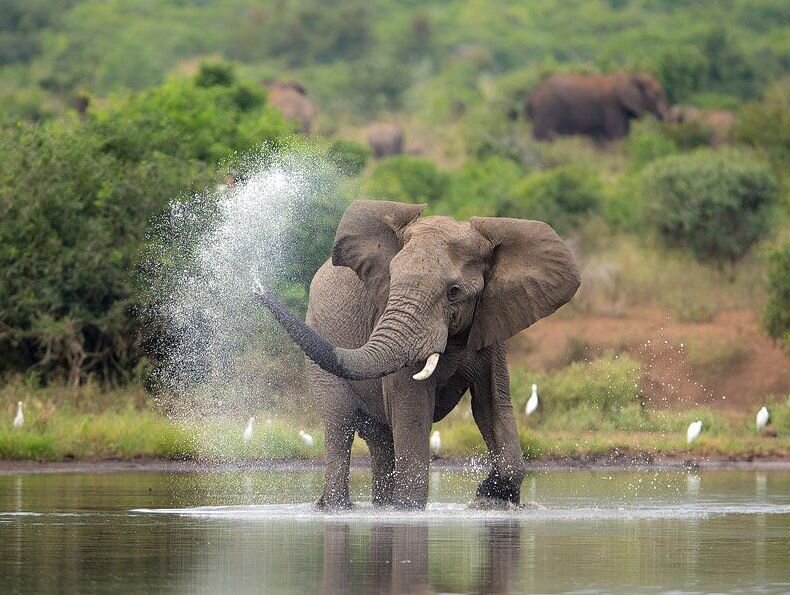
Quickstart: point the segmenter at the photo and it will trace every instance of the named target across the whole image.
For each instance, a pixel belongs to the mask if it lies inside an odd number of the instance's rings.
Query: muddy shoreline
[[[21,474],[65,473],[163,472],[174,473],[192,473],[248,470],[253,471],[291,471],[322,470],[323,461],[298,459],[284,460],[233,461],[211,461],[152,459],[140,458],[129,460],[107,459],[94,460],[48,461],[0,460],[0,475]],[[650,457],[603,457],[566,458],[553,460],[527,461],[527,471],[586,470],[690,470],[790,470],[790,459],[767,457],[706,457],[702,458]],[[457,471],[487,469],[486,460],[462,457],[434,459],[431,464],[431,469]],[[352,468],[369,468],[371,462],[365,457],[355,457],[352,461]]]

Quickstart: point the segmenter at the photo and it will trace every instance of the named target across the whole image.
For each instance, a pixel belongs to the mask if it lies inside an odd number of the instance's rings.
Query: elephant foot
[[[520,503],[520,493],[521,475],[516,479],[505,478],[499,475],[496,469],[492,469],[488,476],[478,487],[476,494],[476,498],[483,498],[502,501],[517,505]]]
[[[468,508],[473,510],[496,511],[506,511],[524,508],[521,504],[516,503],[506,500],[482,496],[478,496],[468,504]]]
[[[352,503],[348,497],[342,498],[328,499],[324,494],[316,501],[315,505],[317,509],[328,512],[349,510],[353,507]]]
[[[392,509],[399,511],[420,511],[426,509],[427,502],[420,501],[420,502],[409,500],[395,500],[392,504]]]

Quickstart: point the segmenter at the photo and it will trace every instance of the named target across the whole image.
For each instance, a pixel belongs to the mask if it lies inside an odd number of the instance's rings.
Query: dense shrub
[[[503,201],[496,215],[542,220],[550,224],[561,234],[567,234],[592,214],[599,211],[602,197],[602,187],[596,174],[581,166],[569,165],[530,175],[517,185],[508,199]]]
[[[689,248],[698,260],[716,262],[735,261],[744,256],[755,242],[762,238],[769,228],[771,208],[776,201],[778,192],[777,183],[768,165],[741,151],[724,151],[700,150],[694,153],[667,157],[656,162],[643,171],[643,191],[653,202],[652,218],[662,237],[669,243]]]
[[[768,298],[763,313],[763,324],[768,333],[775,339],[780,341],[790,349],[790,242],[786,242],[772,251],[769,255],[768,282]]]
[[[626,152],[631,156],[633,166],[639,168],[656,159],[677,153],[679,148],[674,140],[664,133],[663,129],[650,119],[636,122],[625,142]]]
[[[764,149],[770,155],[772,159],[785,164],[790,163],[790,83],[786,82],[777,85],[767,92],[763,100],[745,105],[739,114],[738,121],[734,131],[735,138],[741,142]]]
[[[431,161],[407,155],[399,155],[380,161],[364,185],[366,192],[372,197],[403,202],[436,204],[444,197],[449,185],[449,175],[440,171]]]
[[[499,157],[490,157],[479,161],[469,161],[453,173],[446,199],[437,206],[436,211],[453,216],[459,219],[465,219],[472,216],[492,216],[502,211],[502,202],[508,195],[516,184],[524,175],[524,170],[513,161]]]
[[[657,66],[657,77],[662,84],[670,103],[677,103],[687,100],[695,93],[699,91],[704,84],[708,68],[708,61],[704,54],[697,48],[693,46],[679,46],[667,50],[660,56]]]
[[[338,139],[332,142],[327,153],[329,159],[334,163],[338,170],[345,175],[352,176],[357,176],[363,171],[370,155],[370,151],[366,146],[351,140]]]

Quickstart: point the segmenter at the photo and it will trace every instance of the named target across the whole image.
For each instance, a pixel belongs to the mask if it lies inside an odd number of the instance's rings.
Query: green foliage
[[[332,142],[327,153],[328,158],[332,161],[340,172],[348,176],[358,176],[364,169],[370,156],[370,149],[360,143],[354,141],[342,139],[339,139]]]
[[[704,85],[709,65],[706,56],[697,48],[693,46],[677,46],[668,49],[661,55],[658,61],[656,74],[664,89],[668,98],[671,103],[679,103],[687,100],[701,89]]]
[[[640,405],[642,400],[638,386],[640,377],[640,363],[628,356],[608,354],[591,362],[575,362],[566,367],[544,376],[530,376],[517,367],[513,370],[511,381],[511,394],[516,407],[522,411],[531,393],[531,382],[538,382],[541,406],[539,413],[544,419],[570,417],[582,418],[589,417],[590,430],[601,420],[616,420],[623,409],[630,405]],[[572,427],[579,428],[578,419]],[[556,422],[556,426],[561,427],[563,422]]]
[[[231,86],[234,82],[235,77],[232,65],[224,63],[211,63],[205,62],[200,65],[199,70],[195,78],[195,85],[198,87],[205,87],[220,86],[227,87]]]
[[[516,184],[524,175],[524,170],[512,160],[492,156],[478,161],[469,161],[453,173],[446,197],[435,210],[441,213],[451,215],[460,219],[466,219],[472,216],[496,216],[502,202]]]
[[[678,152],[678,146],[674,140],[666,135],[663,130],[652,120],[643,120],[635,123],[625,143],[626,151],[632,159],[632,165],[636,168],[640,168],[652,161]]]
[[[785,242],[784,244],[775,248],[768,256],[768,296],[763,311],[763,326],[771,337],[782,342],[786,347],[790,348],[790,242]]]
[[[777,200],[778,190],[776,179],[767,165],[743,151],[724,151],[700,150],[691,154],[666,157],[646,168],[643,173],[643,192],[654,199],[652,218],[661,235],[668,243],[688,247],[698,260],[722,263],[735,261],[743,257],[755,242],[764,236],[770,226],[771,208]]]
[[[497,210],[497,215],[541,220],[547,222],[561,234],[566,234],[577,227],[591,215],[599,211],[602,199],[602,186],[597,176],[583,167],[574,165],[567,165],[543,172],[534,173],[528,176],[514,188],[511,194]]]
[[[449,175],[439,170],[431,161],[407,155],[397,155],[379,162],[366,181],[365,188],[366,193],[372,197],[402,202],[436,204],[444,198],[449,186],[450,180]]]
[[[765,150],[778,164],[790,164],[790,82],[783,82],[772,87],[760,101],[746,104],[740,112],[734,132],[735,138],[741,142]]]

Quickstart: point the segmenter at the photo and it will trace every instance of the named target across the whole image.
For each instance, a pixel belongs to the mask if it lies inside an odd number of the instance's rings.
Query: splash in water
[[[150,318],[157,327],[156,345],[161,362],[154,374],[154,384],[166,409],[176,416],[213,416],[232,414],[245,418],[262,404],[271,403],[273,395],[282,390],[276,374],[267,373],[264,354],[283,349],[279,329],[252,299],[253,277],[279,289],[297,305],[304,302],[304,286],[328,253],[335,227],[345,207],[335,170],[315,156],[292,155],[265,161],[261,158],[248,164],[237,183],[172,203],[168,213],[156,224],[145,276],[150,292]]]

